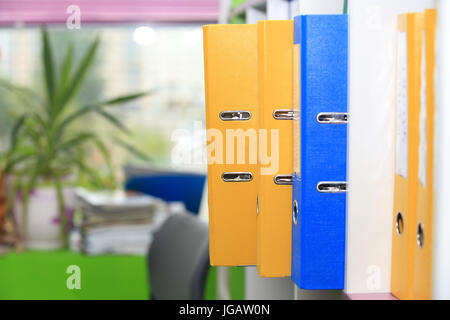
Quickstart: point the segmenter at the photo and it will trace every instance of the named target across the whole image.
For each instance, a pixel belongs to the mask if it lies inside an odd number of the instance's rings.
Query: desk
[[[0,258],[0,300],[9,299],[13,300],[18,299],[28,300],[32,299],[85,300],[104,300],[129,299],[144,300],[149,298],[149,291],[147,275],[146,258],[141,256],[114,255],[88,256],[66,250],[48,252],[38,251],[27,251],[23,253],[10,252]],[[243,268],[236,267],[232,268],[231,291],[232,299],[243,299],[244,294],[243,281]],[[67,267],[71,265],[76,265],[80,267],[81,279],[81,289],[68,290],[66,283],[67,279],[71,275],[66,273]],[[207,279],[205,297],[208,301],[216,298],[216,268],[211,268]]]
[[[0,258],[0,299],[148,299],[149,293],[145,257],[127,256],[86,256],[66,250],[49,252],[29,251],[22,253],[11,252]],[[71,265],[76,265],[80,267],[81,275],[81,289],[69,290],[66,285],[67,278],[71,275],[66,273],[66,268]]]

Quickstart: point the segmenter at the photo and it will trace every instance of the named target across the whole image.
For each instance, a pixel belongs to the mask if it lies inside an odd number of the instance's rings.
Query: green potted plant
[[[45,94],[41,95],[31,89],[18,86],[2,80],[1,85],[15,94],[25,108],[25,112],[17,119],[12,133],[9,159],[15,160],[6,170],[14,175],[10,195],[16,198],[14,208],[17,222],[26,247],[38,249],[54,249],[62,247],[66,240],[68,219],[67,210],[73,203],[73,187],[80,178],[87,179],[99,187],[113,187],[115,180],[111,157],[104,141],[95,131],[80,125],[89,113],[104,118],[121,131],[129,132],[123,123],[108,109],[142,97],[150,92],[140,92],[86,105],[78,105],[74,100],[94,60],[99,44],[98,36],[91,44],[76,67],[74,63],[74,44],[68,45],[58,74],[48,33],[45,27],[41,30],[42,44],[43,81],[45,85]],[[87,156],[92,147],[101,153],[108,167],[108,174],[102,175],[88,163]],[[146,156],[122,140],[115,138],[115,142],[141,157]]]
[[[31,154],[26,150],[19,148],[17,142],[17,130],[21,125],[22,119],[18,119],[14,124],[10,134],[10,138],[9,147],[4,150],[0,153],[0,239],[2,236],[3,226],[10,204],[8,200],[6,189],[6,177],[13,171],[15,166],[19,164],[23,161],[27,159]]]

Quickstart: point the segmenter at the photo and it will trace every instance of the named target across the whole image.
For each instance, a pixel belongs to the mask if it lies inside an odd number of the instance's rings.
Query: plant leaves
[[[26,235],[26,230],[28,230],[28,218],[27,220],[28,212],[29,196],[32,190],[35,189],[36,185],[37,178],[40,176],[41,171],[42,163],[38,157],[34,167],[32,169],[31,175],[28,181],[25,185],[22,191],[23,191],[22,212],[22,218],[23,224],[22,235]]]
[[[140,159],[144,161],[151,161],[151,158],[139,150],[135,147],[128,143],[118,138],[115,138],[114,141],[116,144],[127,150],[133,154],[135,156]]]
[[[72,68],[74,53],[74,48],[73,43],[70,43],[66,51],[66,52],[63,64],[61,70],[59,81],[59,86],[57,104],[59,108],[62,107],[61,102],[63,99],[63,97],[67,90],[67,88],[70,82],[70,77]]]
[[[44,78],[46,86],[47,94],[50,110],[53,111],[53,108],[55,92],[54,70],[53,68],[54,64],[53,55],[50,42],[48,35],[48,32],[45,26],[43,26],[41,31],[43,48],[42,55],[44,70]]]
[[[11,132],[10,143],[10,148],[13,149],[16,147],[18,136],[23,125],[27,118],[27,114],[20,116],[15,123]]]
[[[16,97],[20,99],[22,104],[26,105],[27,107],[31,107],[36,106],[41,107],[42,105],[42,101],[39,95],[31,89],[14,84],[6,80],[0,78],[0,86],[16,95]]]
[[[110,177],[113,182],[115,182],[116,178],[115,179],[115,174],[113,165],[112,160],[110,153],[104,144],[100,139],[95,139],[95,141],[94,142],[98,149],[102,155],[107,165],[110,172]]]
[[[119,129],[128,134],[130,133],[129,129],[116,117],[110,113],[100,108],[94,108],[95,112],[101,115],[107,120]]]
[[[64,92],[61,98],[60,106],[61,111],[64,107],[71,99],[75,94],[82,83],[84,78],[93,62],[98,48],[99,42],[99,38],[97,37],[87,50],[74,74],[73,79],[72,77],[71,83]]]
[[[58,150],[62,151],[66,151],[81,144],[86,142],[89,140],[95,140],[96,138],[95,134],[88,132],[86,133],[81,133],[71,138],[67,141],[62,144],[58,147]]]
[[[65,118],[62,121],[58,126],[56,130],[57,134],[57,135],[61,135],[65,128],[71,124],[71,123],[84,115],[85,115],[95,110],[92,106],[86,106],[81,108],[80,108],[70,114]]]
[[[109,106],[122,104],[148,95],[152,93],[154,91],[147,91],[145,92],[140,92],[127,95],[120,96],[103,102],[98,103],[95,105],[102,106]]]
[[[4,170],[5,173],[12,173],[12,170],[13,172],[15,166],[29,159],[32,159],[36,153],[33,151],[31,152],[20,154],[14,158],[11,158],[7,160]]]
[[[142,97],[147,95],[151,93],[151,91],[146,92],[141,92],[128,95],[120,96],[110,100],[98,103],[94,105],[90,105],[84,106],[80,108],[66,117],[61,123],[58,127],[57,132],[59,134],[61,134],[65,127],[69,125],[74,121],[83,116],[91,112],[95,111],[99,113],[103,113],[101,111],[97,111],[102,107],[119,105]],[[114,122],[115,126],[119,125],[120,129],[121,129],[127,132],[128,131],[123,124],[119,124],[117,123],[118,119],[112,119],[116,118],[110,114],[101,114],[109,120],[107,121]]]
[[[80,171],[84,172],[85,173],[90,177],[92,182],[94,182],[95,185],[99,187],[106,187],[103,180],[101,178],[96,171],[90,168],[84,164],[82,160],[77,160],[76,163],[78,166]]]
[[[33,98],[35,98],[39,96],[32,90],[26,87],[21,86],[10,82],[7,80],[0,78],[0,86],[4,87],[4,88],[9,90],[12,91],[20,92],[22,94],[30,96]]]

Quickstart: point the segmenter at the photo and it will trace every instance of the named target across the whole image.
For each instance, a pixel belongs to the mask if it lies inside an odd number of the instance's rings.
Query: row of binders
[[[391,280],[391,292],[400,299],[431,299],[432,227],[433,194],[434,130],[434,82],[436,11],[426,9],[424,13],[411,13],[400,15],[398,19],[397,78],[397,119],[393,225]]]
[[[344,289],[345,272],[347,173],[347,126],[348,68],[348,15],[301,15],[291,20],[259,21],[257,25],[204,25],[204,52],[210,229],[210,265],[221,266],[256,265],[260,275],[264,277],[290,276],[301,289]],[[401,15],[398,20],[397,118],[395,192],[392,256],[392,293],[402,299],[417,297],[428,298],[430,294],[431,219],[434,95],[433,86],[435,10]]]
[[[208,142],[208,178],[210,221],[210,260],[212,265],[257,265],[260,276],[273,277],[291,276],[300,287],[306,289],[325,289],[344,288],[346,175],[347,44],[348,26],[347,15],[296,16],[294,21],[261,21],[256,25],[210,25],[204,27],[204,50],[206,89],[206,119]],[[238,157],[239,139],[244,140],[246,155],[242,162]],[[240,130],[243,137],[235,137],[229,133]],[[257,146],[257,161],[251,156]],[[254,145],[253,131],[259,143]]]

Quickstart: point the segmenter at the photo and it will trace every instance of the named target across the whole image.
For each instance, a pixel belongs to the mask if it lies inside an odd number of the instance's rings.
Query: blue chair
[[[198,214],[202,197],[206,176],[201,174],[170,172],[152,172],[145,175],[129,176],[126,182],[125,187],[126,190],[139,192],[160,198],[168,202],[179,201],[184,203],[187,210],[195,214]]]

